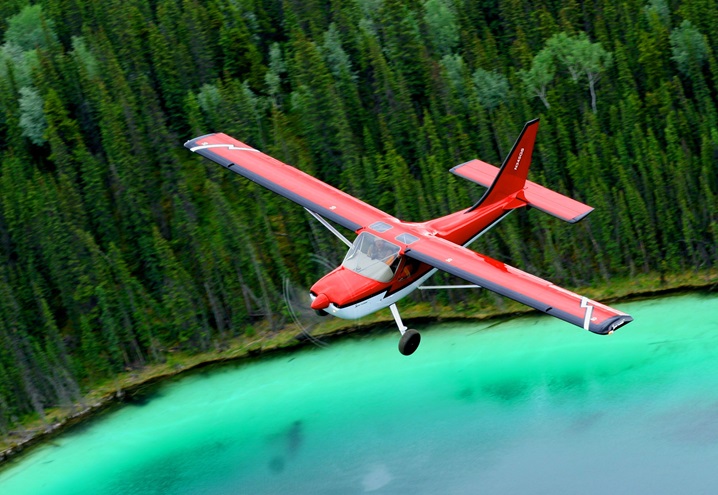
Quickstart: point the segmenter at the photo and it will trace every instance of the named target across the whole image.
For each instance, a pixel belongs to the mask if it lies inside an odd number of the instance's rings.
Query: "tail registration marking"
[[[522,157],[524,152],[524,148],[521,148],[515,165],[513,169],[514,171],[518,170]]]

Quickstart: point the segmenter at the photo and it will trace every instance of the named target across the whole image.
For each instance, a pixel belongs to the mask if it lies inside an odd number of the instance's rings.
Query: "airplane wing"
[[[625,324],[632,321],[632,317],[619,311],[571,292],[540,278],[441,238],[426,236],[411,244],[405,252],[406,256],[413,258],[517,301],[543,312],[598,334],[608,334]]]
[[[277,193],[326,218],[354,231],[378,221],[399,221],[390,215],[291,166],[285,164],[223,133],[215,133],[196,138],[185,143],[185,147]]]

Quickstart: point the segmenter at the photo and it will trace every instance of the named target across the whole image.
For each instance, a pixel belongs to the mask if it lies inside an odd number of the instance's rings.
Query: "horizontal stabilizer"
[[[531,206],[539,210],[571,223],[578,222],[591,212],[594,208],[538,184],[527,180],[523,190],[517,197],[524,200]],[[486,187],[491,187],[500,169],[495,166],[477,159],[465,163],[452,168],[451,173]]]

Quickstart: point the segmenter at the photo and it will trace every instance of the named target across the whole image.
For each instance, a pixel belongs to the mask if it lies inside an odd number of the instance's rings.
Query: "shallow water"
[[[123,494],[342,494],[607,493],[718,493],[718,296],[688,295],[617,305],[637,320],[608,337],[596,336],[549,317],[524,317],[496,323],[435,325],[422,331],[423,341],[415,355],[403,358],[396,349],[398,334],[390,333],[341,340],[324,349],[312,348],[293,354],[198,373],[162,386],[148,402],[121,408],[39,449],[0,472],[0,492],[4,495]]]

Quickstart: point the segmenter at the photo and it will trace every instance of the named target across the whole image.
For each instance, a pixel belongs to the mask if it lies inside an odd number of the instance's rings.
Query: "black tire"
[[[318,310],[314,310],[317,315],[320,316],[326,316],[329,314],[325,311],[320,309]]]
[[[419,346],[421,339],[421,337],[418,331],[411,329],[407,329],[400,339],[399,344],[399,349],[400,353],[406,356],[413,354]]]

